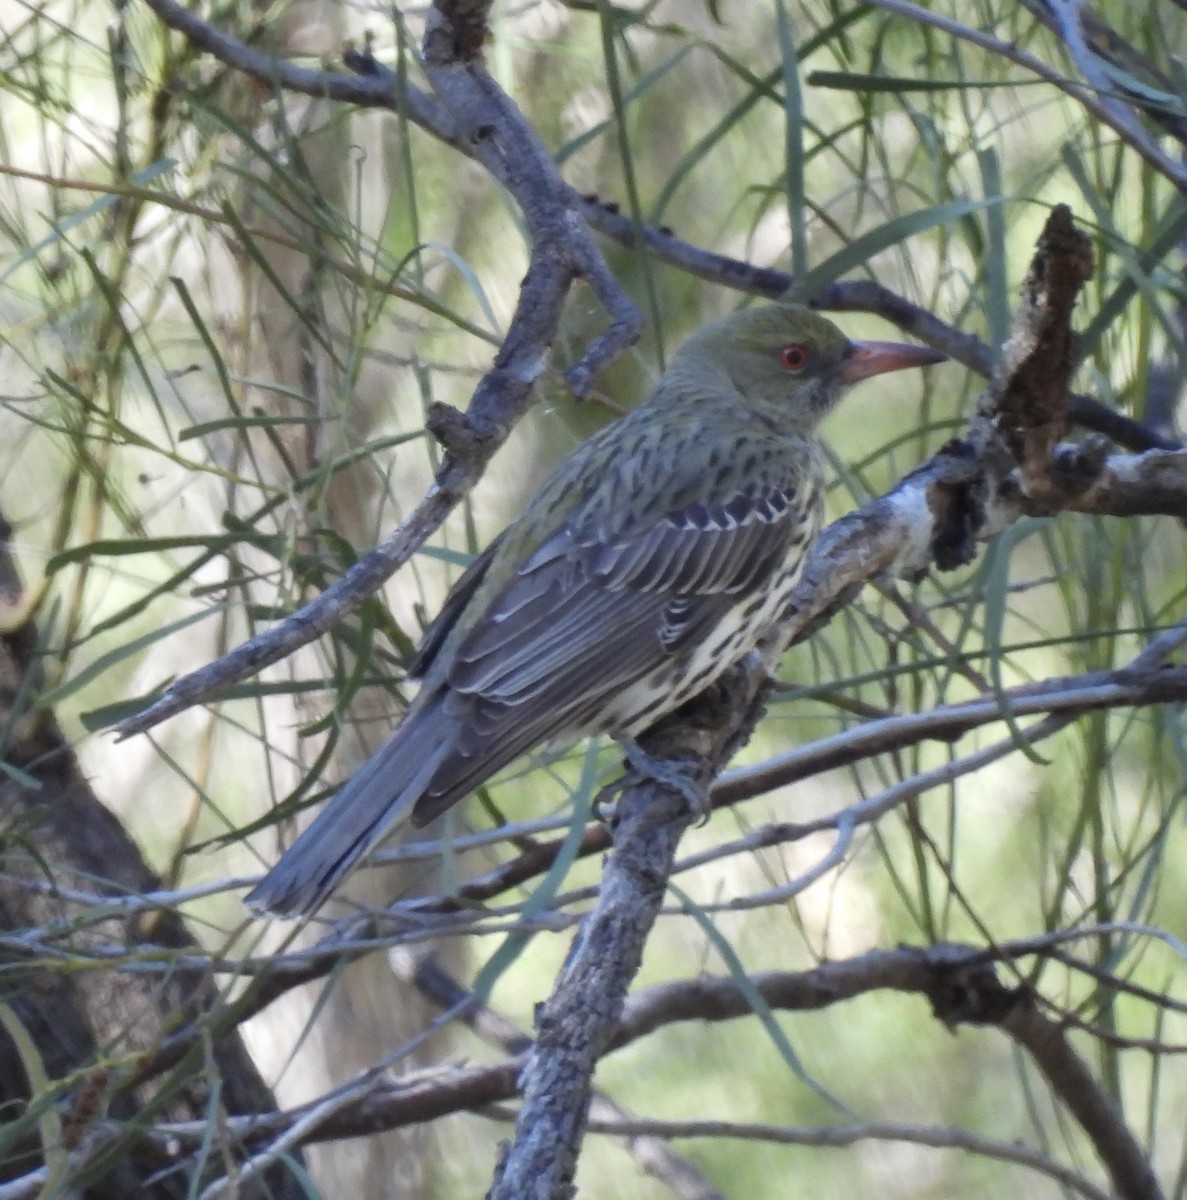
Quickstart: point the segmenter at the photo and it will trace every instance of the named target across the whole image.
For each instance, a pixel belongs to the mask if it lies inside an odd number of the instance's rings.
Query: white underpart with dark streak
[[[728,611],[709,633],[692,646],[688,659],[679,654],[650,673],[644,680],[621,696],[620,702],[604,709],[591,732],[607,732],[635,736],[706,689],[757,645],[784,607],[802,573],[807,549],[816,538],[822,523],[822,513],[818,504],[805,515],[804,523],[792,539],[783,566],[770,588],[749,597]]]

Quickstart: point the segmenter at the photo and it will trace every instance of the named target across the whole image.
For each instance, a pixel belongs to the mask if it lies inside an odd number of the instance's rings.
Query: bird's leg
[[[707,822],[711,813],[711,802],[708,792],[687,774],[685,768],[674,762],[658,759],[644,751],[635,738],[628,735],[620,735],[615,738],[623,750],[632,773],[655,782],[674,791],[684,798],[689,808],[699,819],[700,824]],[[625,786],[629,780],[629,775],[620,780],[618,790]]]

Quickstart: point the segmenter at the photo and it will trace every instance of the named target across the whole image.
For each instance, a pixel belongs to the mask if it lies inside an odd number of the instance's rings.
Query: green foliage
[[[55,709],[98,792],[132,828],[194,922],[229,996],[244,987],[258,933],[244,933],[237,893],[213,885],[274,855],[277,824],[340,778],[357,727],[373,745],[407,702],[403,665],[450,582],[580,437],[641,397],[687,330],[743,301],[665,257],[606,243],[606,259],[648,318],[644,340],[600,375],[594,403],[573,401],[555,367],[486,477],[393,582],[307,651],[163,730],[156,751],[115,745],[95,731],[163,684],[300,608],[414,509],[442,462],[424,419],[435,403],[465,407],[512,315],[529,252],[519,211],[473,163],[402,116],[286,94],[236,76],[137,6],[31,0],[0,15],[0,502],[43,638],[38,704]],[[1073,95],[1001,51],[1019,49],[1078,87],[1076,67],[1027,3],[935,4],[928,10],[986,35],[977,43],[861,3],[613,4],[497,6],[487,63],[579,190],[620,206],[635,231],[666,225],[681,242],[796,274],[807,295],[836,280],[871,279],[999,350],[1037,234],[1052,204],[1068,202],[1092,237],[1097,269],[1083,300],[1080,387],[1135,418],[1174,418],[1184,352],[1184,191]],[[772,793],[713,819],[685,847],[705,860],[678,880],[699,920],[668,918],[649,947],[643,982],[806,968],[878,947],[956,942],[990,946],[1079,926],[1096,932],[1000,970],[1082,1034],[1075,1041],[1150,1155],[1168,1196],[1187,1196],[1181,1049],[1187,901],[1181,874],[1187,741],[1177,709],[1099,710],[1040,744],[1003,700],[1002,721],[955,743],[925,742]],[[864,591],[826,630],[782,660],[780,689],[744,763],[893,714],[921,712],[1034,680],[1122,668],[1155,632],[1182,619],[1187,590],[1181,526],[1169,516],[1118,520],[1068,514],[1016,528],[968,569]],[[883,991],[806,1016],[766,1012],[728,1028],[673,1025],[611,1057],[598,1081],[634,1114],[806,1125],[838,1120],[807,1079],[864,1119],[964,1128],[1006,1144],[1023,1140],[1101,1183],[1086,1137],[1022,1057],[990,1030],[947,1035],[917,998]],[[1055,1195],[1059,1182],[970,1153],[880,1141],[830,1151],[702,1139],[688,1155],[730,1194],[904,1195]],[[831,419],[833,517],[882,492],[962,428],[983,382],[954,364],[921,384],[868,385]],[[572,871],[522,880],[481,909],[480,991],[526,1028],[564,949],[538,928],[581,911],[598,870],[579,860]],[[1128,59],[1109,73],[1152,138],[1152,111],[1184,120],[1187,15],[1173,4],[1101,5],[1118,38],[1160,69],[1154,80]],[[932,789],[853,831],[843,859],[799,895],[787,886],[830,853],[836,831],[755,849],[743,840],[755,827],[828,815],[1005,738],[1015,750],[998,764]],[[467,807],[473,826],[551,818],[535,835],[568,827],[570,797],[590,800],[592,751],[537,754]],[[312,52],[277,13],[229,4],[202,10],[226,34],[315,66],[362,30],[339,28]],[[597,1140],[583,1159],[582,1192],[594,1197],[668,1195]],[[412,13],[367,18],[379,59],[420,87]],[[588,291],[569,299],[555,349],[559,365],[575,361],[605,322]],[[461,827],[442,873],[449,886],[514,858],[524,843],[466,843]],[[886,323],[856,312],[837,318],[856,336],[888,336]],[[423,864],[406,893],[443,887]],[[214,1068],[197,1053],[185,1068],[211,1086]],[[95,1051],[106,1066],[130,1052],[121,1041]],[[53,1124],[39,1108],[27,1121],[44,1141]]]

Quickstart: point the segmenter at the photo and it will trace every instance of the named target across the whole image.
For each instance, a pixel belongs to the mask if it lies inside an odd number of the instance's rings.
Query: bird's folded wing
[[[594,540],[585,547],[585,562],[595,579],[608,588],[671,593],[684,596],[742,592],[759,584],[781,564],[797,517],[802,515],[793,486],[754,485],[739,491],[720,504],[698,502],[668,516],[640,535],[608,544]]]
[[[604,693],[643,677],[677,650],[692,632],[719,618],[744,592],[760,588],[782,568],[795,541],[805,537],[806,513],[791,486],[750,484],[717,504],[695,503],[629,535],[606,539],[565,528],[548,538],[492,600],[483,617],[456,647],[448,674],[449,687],[457,692],[510,703],[535,699],[563,707],[594,689]]]

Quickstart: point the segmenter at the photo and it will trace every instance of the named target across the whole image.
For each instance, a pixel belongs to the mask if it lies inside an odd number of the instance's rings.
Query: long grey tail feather
[[[449,730],[425,729],[420,721],[406,720],[393,735],[337,793],[244,901],[248,908],[263,915],[298,916],[313,913],[362,858],[408,816],[415,802],[431,784],[434,774],[450,752],[452,741]]]

